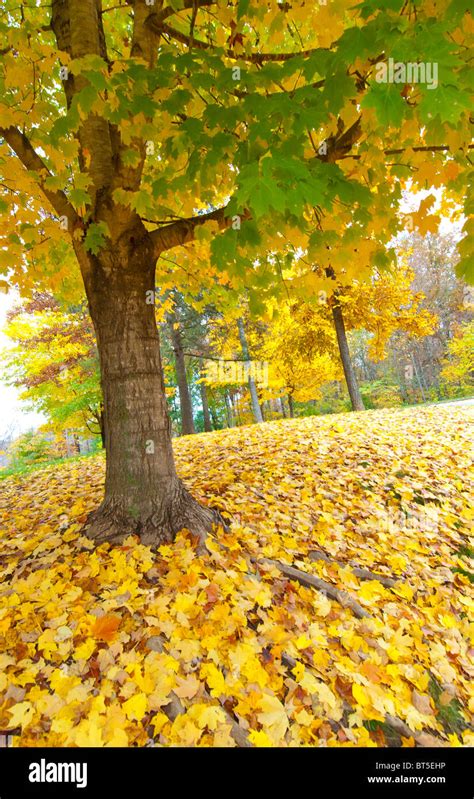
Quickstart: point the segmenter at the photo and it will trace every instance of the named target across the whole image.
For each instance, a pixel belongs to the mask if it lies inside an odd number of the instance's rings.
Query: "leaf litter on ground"
[[[174,544],[151,549],[132,536],[120,546],[95,546],[80,532],[87,516],[101,501],[105,460],[99,455],[5,479],[0,485],[0,729],[22,728],[18,746],[302,746],[473,745],[473,697],[472,542],[472,411],[466,407],[400,409],[270,422],[174,440],[178,472],[196,498],[220,510],[230,524],[208,536],[208,554],[198,554],[191,533],[182,531]],[[288,565],[333,588],[328,592],[288,577]],[[343,598],[345,594],[365,612],[360,618]]]

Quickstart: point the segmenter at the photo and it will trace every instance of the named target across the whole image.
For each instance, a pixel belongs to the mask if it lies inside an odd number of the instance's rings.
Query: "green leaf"
[[[88,226],[86,235],[84,241],[85,249],[96,255],[104,247],[106,238],[109,234],[108,227],[104,221],[99,223],[93,223]]]
[[[248,10],[250,2],[250,0],[238,0],[237,20],[238,19],[242,19],[240,18],[244,17]]]
[[[466,281],[469,285],[474,285],[474,253],[465,257],[461,257],[456,265],[455,269],[457,277]]]
[[[375,108],[379,122],[384,126],[399,127],[407,110],[407,105],[401,94],[401,88],[400,84],[373,83],[369,91],[361,104],[364,107],[371,107]]]
[[[83,111],[87,114],[89,114],[95,101],[97,97],[97,89],[93,86],[90,85],[85,87],[78,93],[77,97],[77,101],[82,111]]]
[[[471,103],[469,94],[458,86],[450,85],[445,85],[440,82],[436,88],[431,90],[425,90],[422,102],[420,104],[420,115],[423,121],[428,122],[432,121],[437,118],[442,122],[447,122],[452,124],[456,124],[465,111],[470,108]]]
[[[83,205],[87,205],[91,200],[90,196],[86,190],[78,188],[73,188],[69,193],[69,197],[71,201],[76,208]]]

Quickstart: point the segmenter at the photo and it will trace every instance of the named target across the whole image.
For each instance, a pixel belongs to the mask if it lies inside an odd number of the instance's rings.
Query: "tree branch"
[[[311,49],[290,53],[243,53],[239,54],[230,49],[224,51],[225,56],[233,59],[245,61],[259,65],[266,62],[275,62],[286,61],[296,57],[307,57],[313,54],[317,50]],[[148,24],[152,30],[157,33],[164,33],[181,43],[201,49],[215,49],[212,43],[193,38],[192,41],[190,36],[164,23],[157,23],[154,15],[148,18]]]
[[[169,249],[189,243],[195,239],[195,229],[209,221],[215,221],[219,224],[219,229],[223,230],[230,226],[233,217],[226,217],[226,212],[227,206],[208,213],[170,223],[150,232],[156,257],[158,258],[161,253]]]
[[[52,174],[34,148],[25,134],[14,127],[0,128],[0,134],[17,156],[27,170],[36,172],[36,181],[58,216],[65,216],[68,221],[68,228],[71,233],[75,227],[81,224],[81,220],[64,192],[59,190],[51,190],[44,185],[47,177],[52,177]]]
[[[160,26],[167,18],[185,10],[193,9],[196,4],[195,0],[184,0],[183,5],[178,9],[168,6],[162,9],[158,12],[149,16],[154,18],[154,24]],[[197,4],[198,8],[210,6],[215,4],[217,0],[200,0]]]
[[[232,225],[232,217],[226,215],[227,205],[209,213],[170,223],[150,232],[156,258],[163,252],[169,249],[189,243],[194,240],[196,228],[212,220],[217,222],[220,230],[224,230]],[[326,153],[316,156],[319,160],[332,163],[345,156],[348,151],[362,134],[360,116],[351,127],[337,135],[332,136],[326,141],[327,147]],[[251,219],[250,211],[246,210],[238,216],[242,219]]]
[[[450,145],[424,145],[422,146],[415,146],[403,148],[384,150],[384,155],[395,155],[402,154],[410,149],[414,152],[450,152]],[[346,158],[352,158],[358,161],[362,156],[359,154],[350,154],[343,156]],[[474,144],[469,144],[467,149],[471,150],[474,149]]]

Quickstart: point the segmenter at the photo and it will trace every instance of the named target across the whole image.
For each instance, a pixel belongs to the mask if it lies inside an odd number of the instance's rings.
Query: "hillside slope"
[[[448,407],[390,410],[276,422],[182,438],[175,442],[178,471],[198,499],[219,508],[232,524],[209,538],[209,555],[197,556],[190,534],[181,533],[174,547],[165,546],[155,553],[130,538],[123,547],[100,546],[96,551],[80,531],[87,514],[99,503],[104,473],[103,457],[87,458],[0,482],[0,729],[22,727],[16,745],[98,746],[157,745],[314,745],[318,746],[473,745],[469,683],[472,678],[472,599],[468,537],[472,524],[472,408]],[[290,565],[328,584],[328,593],[289,578],[272,561]]]

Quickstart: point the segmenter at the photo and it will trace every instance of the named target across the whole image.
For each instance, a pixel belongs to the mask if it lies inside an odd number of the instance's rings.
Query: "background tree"
[[[15,307],[9,314],[9,322],[3,331],[13,344],[3,350],[2,359],[6,375],[10,384],[22,389],[20,396],[32,408],[45,414],[56,432],[71,428],[87,437],[91,434],[105,439],[103,424],[98,355],[93,330],[88,313],[84,306],[62,307],[49,295],[39,294],[30,302]]]
[[[184,349],[182,326],[182,303],[180,303],[178,295],[174,292],[173,297],[173,308],[166,315],[168,330],[174,357],[178,388],[181,414],[181,431],[183,435],[196,433],[193,418],[193,408],[191,395],[186,372],[186,365]]]
[[[460,388],[462,393],[471,393],[474,389],[474,320],[459,328],[456,334],[450,341],[448,345],[448,353],[443,365],[442,376],[448,385],[456,385]]]

